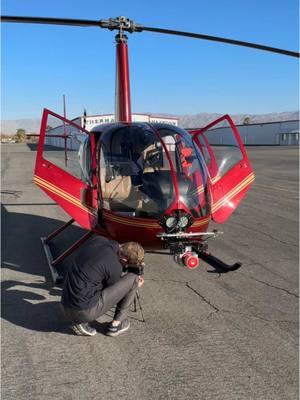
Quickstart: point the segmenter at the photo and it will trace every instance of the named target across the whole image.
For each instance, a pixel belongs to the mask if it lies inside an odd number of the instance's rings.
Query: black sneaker
[[[97,331],[93,328],[87,323],[83,323],[79,324],[75,324],[71,327],[75,334],[81,336],[92,336],[96,335]]]
[[[106,335],[111,336],[117,336],[124,332],[128,330],[130,326],[130,322],[126,319],[125,319],[117,326],[116,327],[111,324],[108,326],[107,330]]]

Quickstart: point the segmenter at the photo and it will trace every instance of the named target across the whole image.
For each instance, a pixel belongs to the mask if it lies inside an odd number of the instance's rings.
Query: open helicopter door
[[[232,120],[227,114],[203,128],[198,130],[192,130],[190,131],[204,158],[210,178],[209,182],[212,204],[211,211],[212,219],[218,223],[222,223],[226,221],[239,204],[247,192],[251,184],[254,180],[254,174],[251,166],[249,162],[248,157],[237,129]]]
[[[34,180],[37,185],[44,191],[59,205],[81,226],[86,229],[90,230],[94,228],[97,222],[97,189],[94,190],[96,177],[92,175],[92,170],[95,170],[95,148],[94,137],[87,131],[75,123],[44,108],[42,120],[35,170]],[[81,155],[81,160],[77,157],[84,146],[85,148]]]

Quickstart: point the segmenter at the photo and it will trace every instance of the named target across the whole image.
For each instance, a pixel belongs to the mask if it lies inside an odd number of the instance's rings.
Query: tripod
[[[134,312],[137,312],[137,301],[141,312],[142,318],[142,322],[146,322],[144,318],[143,310],[141,304],[140,300],[140,296],[138,291],[137,289],[134,299]]]

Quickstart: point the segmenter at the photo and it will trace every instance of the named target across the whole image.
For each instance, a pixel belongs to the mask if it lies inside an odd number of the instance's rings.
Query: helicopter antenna
[[[83,113],[83,128],[86,129],[86,122],[87,112],[86,108],[84,108]]]
[[[67,130],[65,121],[63,121],[64,131],[64,145],[65,163],[66,168],[67,166],[67,159],[68,161],[67,154]],[[63,107],[64,117],[66,120],[66,102],[65,95],[63,95]]]

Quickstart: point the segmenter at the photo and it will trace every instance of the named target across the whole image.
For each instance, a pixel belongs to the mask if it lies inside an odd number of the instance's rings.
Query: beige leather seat
[[[103,190],[102,194],[104,199],[107,200],[123,200],[127,198],[129,196],[131,188],[131,180],[129,176],[117,176],[117,177],[113,179],[109,182],[105,182],[105,178],[103,183],[102,184],[102,190]]]
[[[106,167],[102,167],[100,170],[100,175],[102,196],[104,204],[104,207],[113,211],[117,208],[118,209],[122,209],[122,205],[124,202],[124,200],[128,198],[131,191],[131,178],[128,176],[117,176],[113,179],[108,182],[107,183],[105,179],[106,175]]]

